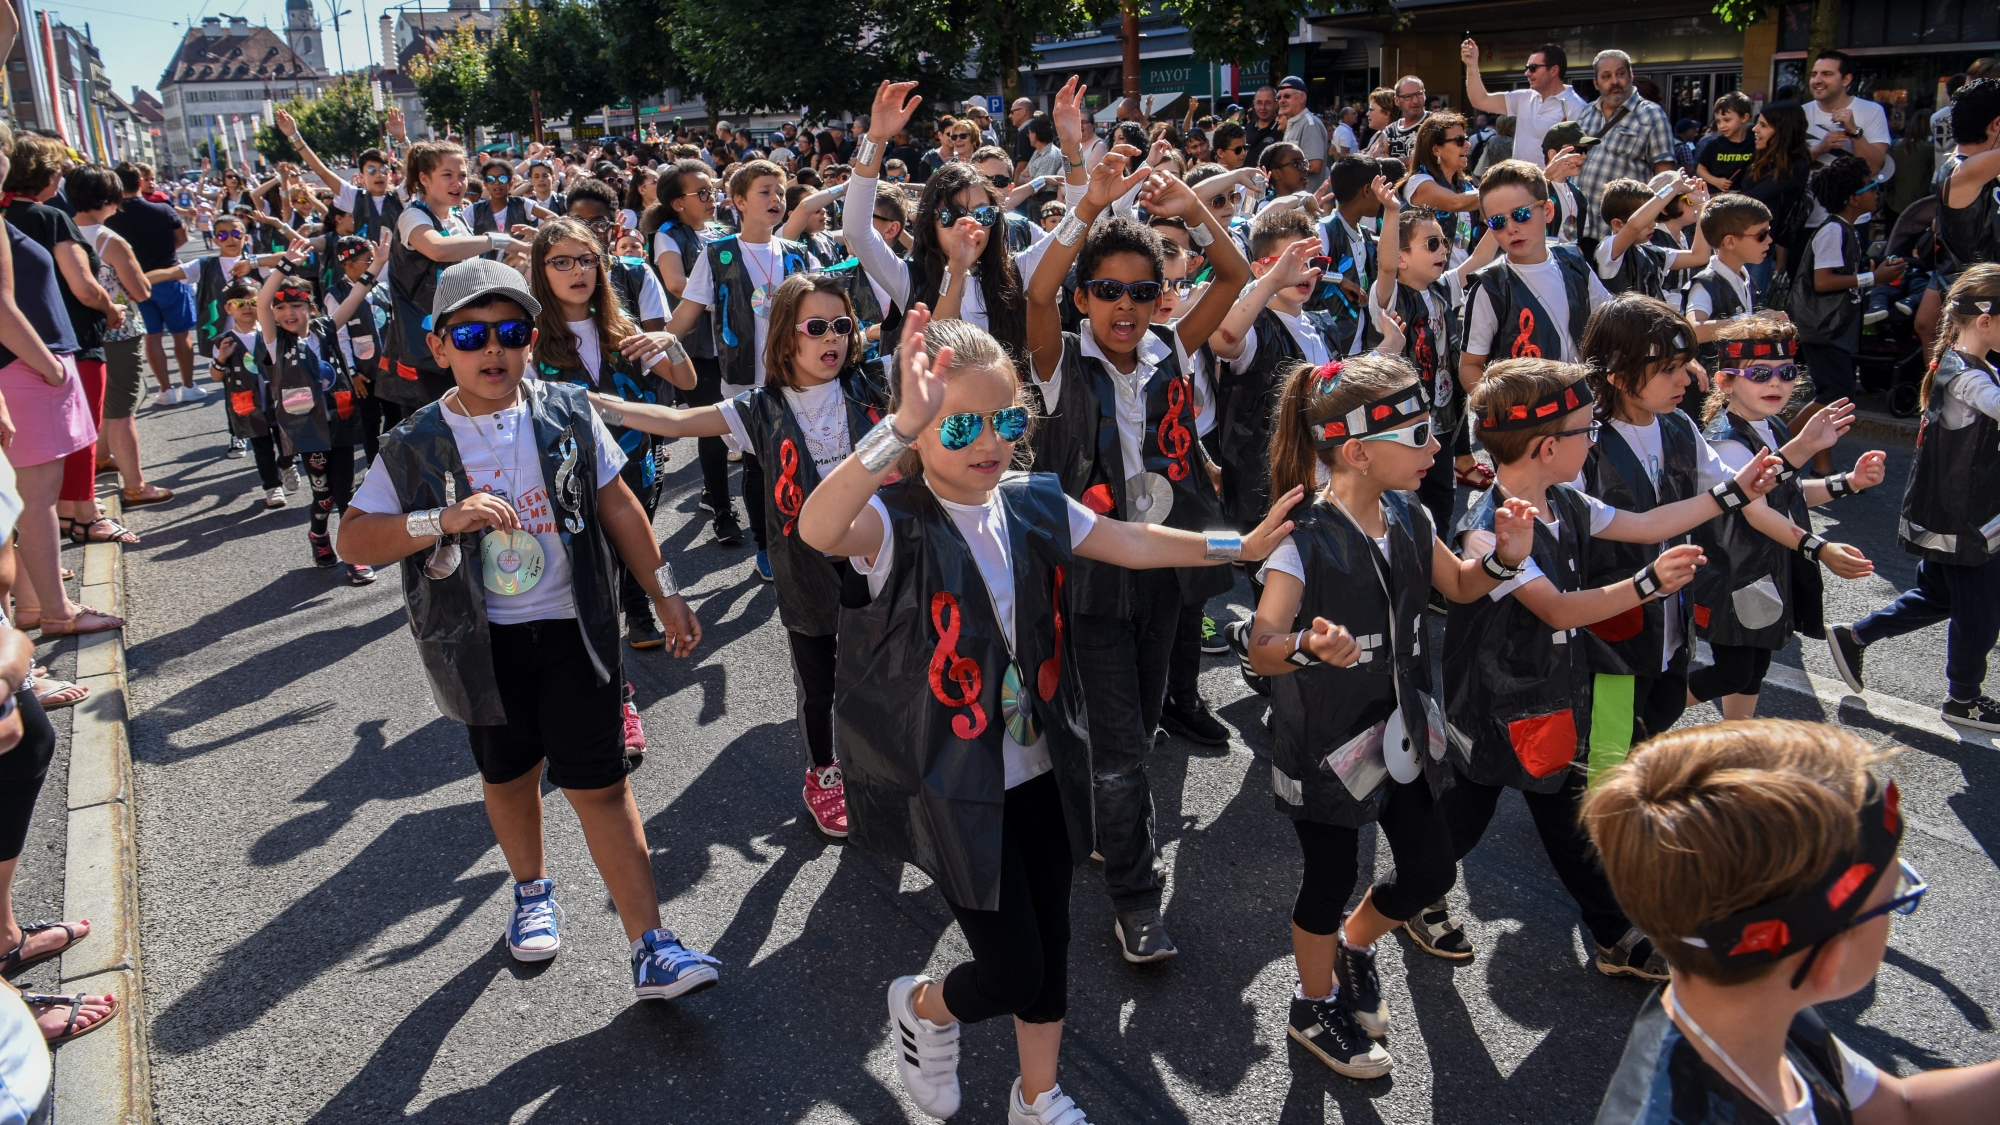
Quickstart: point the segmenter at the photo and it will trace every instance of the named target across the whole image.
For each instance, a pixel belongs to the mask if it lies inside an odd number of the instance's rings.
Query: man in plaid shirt
[[[1601,216],[1600,204],[1604,187],[1620,177],[1646,182],[1657,171],[1675,168],[1675,141],[1667,115],[1659,106],[1634,93],[1630,56],[1619,50],[1605,50],[1594,58],[1595,82],[1600,96],[1581,113],[1579,121],[1586,135],[1599,137],[1601,142],[1590,150],[1576,181],[1583,221],[1579,246],[1589,257],[1600,240],[1611,233]]]

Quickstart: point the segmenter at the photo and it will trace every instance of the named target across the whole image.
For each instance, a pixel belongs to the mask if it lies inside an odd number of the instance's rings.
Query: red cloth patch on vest
[[[1693,608],[1693,619],[1698,628],[1708,628],[1712,618],[1712,611],[1711,607],[1696,604]]]
[[[1108,484],[1099,483],[1085,490],[1080,500],[1083,505],[1099,515],[1111,513],[1115,506],[1113,495]]]
[[[1533,777],[1540,778],[1549,776],[1564,768],[1574,760],[1577,747],[1577,736],[1572,710],[1565,709],[1555,713],[1512,721],[1508,725],[1509,736],[1520,764]]]
[[[247,416],[253,414],[256,408],[256,396],[254,391],[246,390],[231,392],[229,396],[229,404],[231,412],[239,416]]]
[[[1605,641],[1614,643],[1624,641],[1636,636],[1645,628],[1644,606],[1635,606],[1630,609],[1588,626],[1591,632]]]

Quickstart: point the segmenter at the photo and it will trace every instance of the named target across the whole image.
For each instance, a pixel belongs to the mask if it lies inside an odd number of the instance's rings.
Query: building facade
[[[166,144],[159,164],[174,169],[199,167],[203,156],[226,154],[233,163],[255,158],[248,146],[258,126],[266,121],[272,104],[297,96],[315,97],[330,78],[271,29],[251,26],[245,18],[235,17],[226,22],[211,15],[187,33],[159,82]]]

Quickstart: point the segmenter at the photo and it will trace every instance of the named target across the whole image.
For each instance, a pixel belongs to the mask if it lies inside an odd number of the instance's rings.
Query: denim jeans
[[[1076,657],[1083,685],[1091,744],[1097,848],[1103,857],[1106,888],[1117,911],[1158,908],[1163,880],[1153,824],[1153,804],[1143,764],[1158,728],[1181,605],[1179,580],[1171,568],[1131,572],[1129,610],[1124,616],[1077,614],[1074,621]]]
[[[1916,584],[1890,604],[1855,623],[1855,633],[1864,645],[1889,637],[1898,636],[1943,621],[1949,621],[1946,642],[1946,680],[1951,698],[1965,703],[1979,698],[1987,670],[1987,657],[2000,633],[2000,558],[1975,566],[1945,564],[1922,558],[1917,565]]]

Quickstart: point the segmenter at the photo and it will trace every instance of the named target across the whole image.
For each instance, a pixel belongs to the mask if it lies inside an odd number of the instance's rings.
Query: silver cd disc
[[[1172,487],[1165,477],[1153,472],[1143,472],[1128,479],[1126,486],[1127,518],[1130,522],[1156,524],[1163,523],[1168,517],[1173,505]]]
[[[543,574],[546,559],[540,543],[533,535],[522,530],[493,532],[484,537],[481,547],[484,586],[489,590],[502,595],[522,594],[533,588]]]

